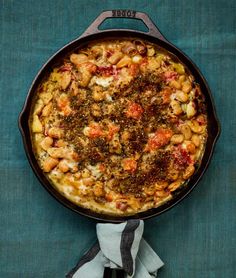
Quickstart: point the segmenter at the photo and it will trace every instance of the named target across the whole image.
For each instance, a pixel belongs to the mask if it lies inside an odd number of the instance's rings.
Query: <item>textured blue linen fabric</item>
[[[95,240],[95,222],[72,212],[57,203],[42,187],[32,172],[25,155],[17,125],[17,119],[32,80],[43,63],[57,50],[66,43],[79,36],[102,10],[119,8],[124,9],[132,9],[147,12],[168,39],[192,58],[205,76],[212,90],[219,118],[222,125],[222,132],[208,170],[195,190],[179,205],[162,215],[145,222],[144,236],[166,264],[158,273],[160,278],[234,278],[236,271],[236,216],[236,150],[235,146],[236,134],[236,19],[236,0],[182,0],[138,1],[53,0],[26,1],[14,0],[0,0],[0,116],[0,278],[63,278]],[[143,28],[139,23],[128,20],[108,20],[104,27],[116,27]]]

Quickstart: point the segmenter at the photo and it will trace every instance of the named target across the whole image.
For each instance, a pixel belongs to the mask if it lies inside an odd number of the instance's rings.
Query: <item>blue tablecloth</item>
[[[236,152],[235,144],[236,129],[236,0],[189,0],[131,1],[59,0],[41,1],[0,0],[0,38],[1,42],[0,83],[0,226],[0,278],[7,278],[56,278],[60,278],[73,267],[84,252],[95,241],[95,222],[73,213],[56,202],[42,187],[32,172],[25,155],[17,125],[17,118],[32,80],[43,63],[58,49],[66,43],[79,36],[98,14],[104,9],[125,8],[147,12],[168,39],[179,47],[193,59],[206,77],[212,90],[219,118],[222,125],[222,132],[209,168],[200,183],[190,196],[177,206],[159,217],[146,221],[144,236],[165,262],[165,267],[160,270],[159,277],[164,278],[208,278],[235,277],[236,269]],[[143,28],[140,23],[121,19],[108,21],[104,27],[118,27]]]

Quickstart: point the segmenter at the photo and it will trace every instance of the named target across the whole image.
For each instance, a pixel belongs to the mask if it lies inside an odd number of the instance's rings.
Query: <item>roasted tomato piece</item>
[[[120,127],[115,125],[110,124],[108,128],[108,131],[107,140],[110,141],[112,140],[114,135],[119,131]]]
[[[85,62],[81,64],[81,67],[86,69],[87,71],[91,73],[95,73],[97,71],[97,67],[94,63],[90,62]]]
[[[60,67],[58,71],[60,72],[71,71],[72,69],[72,64],[68,63],[65,63],[64,65]]]
[[[144,111],[141,105],[133,102],[131,103],[129,103],[128,108],[126,112],[126,116],[129,118],[133,118],[133,119],[137,120],[141,119],[142,115],[142,114]]]
[[[109,58],[110,57],[114,54],[114,50],[107,50],[106,53],[106,57]]]
[[[64,94],[61,94],[59,98],[57,100],[57,104],[60,109],[62,109],[67,106],[69,105],[69,100],[67,95],[63,93]]]
[[[124,202],[118,201],[116,203],[116,208],[122,211],[126,211],[128,207],[128,204]]]
[[[171,89],[167,87],[168,88],[164,88],[160,93],[162,98],[162,103],[165,104],[166,104],[170,103]]]
[[[59,98],[57,100],[57,105],[61,110],[64,114],[66,116],[70,115],[72,111],[72,109],[70,107],[70,102],[67,95],[65,94],[61,94]]]
[[[147,57],[144,57],[141,62],[140,65],[140,70],[143,72],[145,72],[148,65],[148,61]]]
[[[173,134],[172,130],[169,129],[159,128],[151,138],[149,138],[146,149],[144,150],[148,151],[152,151],[162,147],[168,144]]]
[[[99,171],[103,173],[106,171],[106,166],[105,165],[101,163],[100,165],[99,163]]]
[[[112,66],[98,66],[96,72],[96,73],[105,77],[106,77],[110,76],[114,74],[114,67]]]
[[[190,155],[187,150],[182,147],[180,144],[177,148],[176,146],[175,152],[173,153],[175,162],[176,162],[178,166],[183,167],[192,163],[192,159],[191,159]]]
[[[105,198],[108,202],[112,202],[113,198],[112,194],[111,193],[107,193],[105,196]]]
[[[168,71],[164,73],[164,79],[169,82],[170,81],[175,80],[177,77],[178,75],[179,74],[174,71]]]
[[[136,171],[135,170],[137,169],[137,163],[135,159],[133,158],[126,158],[122,160],[122,166],[124,170],[132,173]]]
[[[89,127],[88,136],[91,138],[97,138],[103,136],[103,134],[104,134],[102,129],[100,125],[96,123],[92,123],[92,125],[91,123]]]
[[[197,119],[196,119],[200,126],[201,125],[206,125],[207,121],[206,116],[201,114],[201,115],[198,116]]]
[[[136,76],[138,74],[139,70],[139,65],[137,64],[131,64],[129,68],[128,67],[128,72],[129,72],[131,76]]]

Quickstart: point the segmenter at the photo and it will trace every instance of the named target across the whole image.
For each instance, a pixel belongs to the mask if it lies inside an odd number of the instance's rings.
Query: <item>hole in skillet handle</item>
[[[106,11],[103,11],[91,24],[86,30],[80,37],[80,38],[88,36],[92,34],[96,34],[102,32],[104,32],[104,30],[100,30],[99,28],[104,21],[111,18],[124,18],[142,21],[145,26],[147,27],[148,31],[149,32],[143,32],[143,33],[156,37],[161,40],[167,42],[168,42],[154,23],[146,13],[136,11],[132,10],[110,10]],[[118,29],[109,29],[109,31],[114,30],[120,30]],[[124,30],[131,30],[129,29],[121,29]]]
[[[107,18],[106,20],[102,22],[98,28],[98,29],[102,31],[105,30],[113,30],[117,28],[117,26],[121,29],[119,30],[126,29],[131,29],[137,31],[144,32],[142,33],[147,33],[149,30],[145,24],[140,20],[131,20],[128,18]]]

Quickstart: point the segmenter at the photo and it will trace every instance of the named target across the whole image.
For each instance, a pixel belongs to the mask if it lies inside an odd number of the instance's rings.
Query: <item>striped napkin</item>
[[[157,272],[164,264],[159,257],[143,238],[142,238],[144,226],[144,222],[141,220],[130,220],[120,224],[97,224],[96,228],[98,241],[80,260],[76,266],[66,275],[66,278],[102,278],[104,274],[104,269],[108,267],[112,269],[123,269],[125,273],[125,278],[150,278],[157,277]]]

